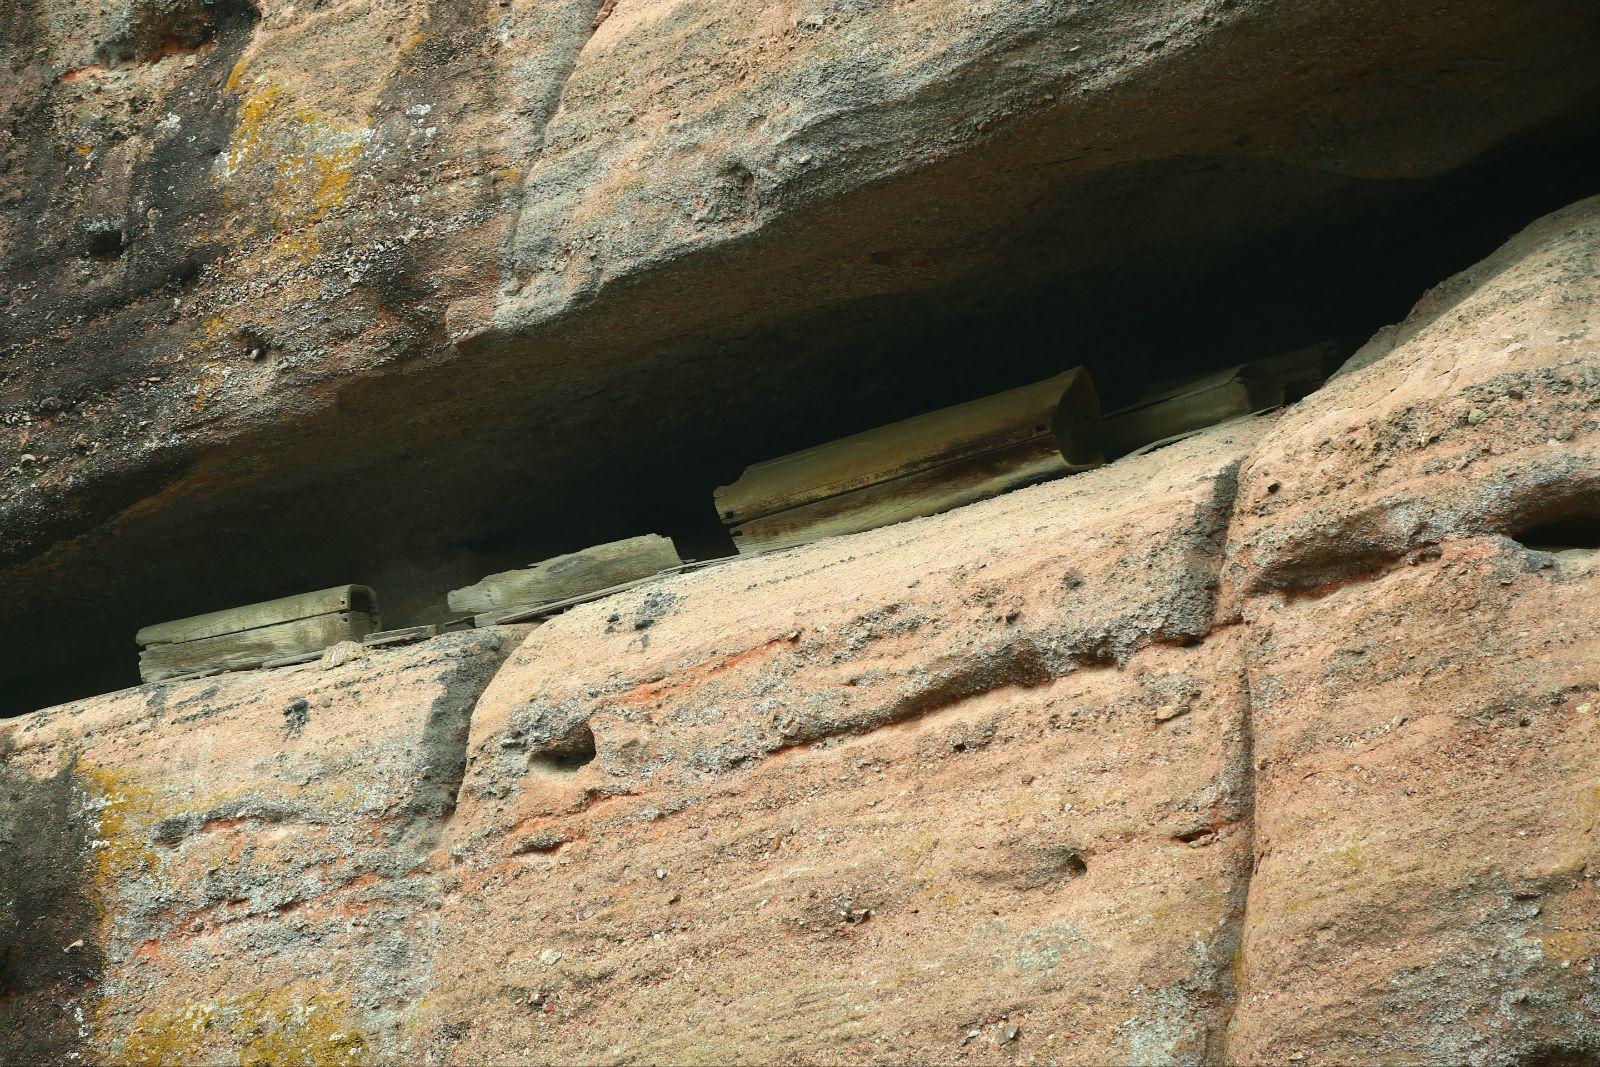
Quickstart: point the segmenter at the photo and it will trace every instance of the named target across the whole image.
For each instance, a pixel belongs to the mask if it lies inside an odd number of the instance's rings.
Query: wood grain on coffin
[[[1281,404],[1284,397],[1284,387],[1257,368],[1238,367],[1195,383],[1190,390],[1168,398],[1142,404],[1108,415],[1095,430],[1095,437],[1107,457],[1120,457],[1148,445]]]
[[[884,482],[746,522],[732,531],[740,553],[768,552],[831,536],[860,532],[912,518],[932,515],[1085,468],[1068,464],[1048,436]]]
[[[145,627],[136,634],[136,642],[143,646],[194,641],[327,614],[346,611],[377,616],[376,594],[368,586],[350,584],[286,597],[236,608],[227,609]]]
[[[449,592],[447,599],[451,611],[484,615],[561,600],[652,575],[683,564],[670,539],[653,533],[593,547],[543,561],[532,567],[489,575],[473,585]]]
[[[717,489],[715,496],[719,513],[726,524],[739,525],[858,492],[880,483],[901,481],[940,467],[998,455],[1005,450],[1044,441],[1057,448],[1053,433],[1061,426],[1092,419],[1098,412],[1098,401],[1088,374],[1079,367],[1048,380],[898,422],[751,466],[734,484]],[[1069,446],[1066,454],[1092,467],[1091,457],[1076,457]]]
[[[434,624],[424,624],[403,628],[369,633],[362,638],[362,643],[369,647],[376,647],[410,643],[429,639],[440,634],[439,626]]]
[[[192,641],[153,645],[142,652],[140,658],[140,677],[147,682],[164,680],[179,675],[215,668],[235,670],[261,666],[265,661],[318,651],[341,641],[360,639],[377,628],[377,618],[364,612],[336,612]]]

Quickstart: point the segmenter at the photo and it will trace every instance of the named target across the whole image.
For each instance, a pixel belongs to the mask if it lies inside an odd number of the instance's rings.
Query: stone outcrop
[[[598,476],[617,482],[618,496],[710,491],[724,473],[687,487],[683,470],[742,465],[816,441],[814,411],[861,429],[895,396],[906,414],[1061,370],[1020,342],[1002,359],[937,350],[959,312],[1028,306],[1047,279],[1076,309],[1100,307],[1135,277],[1182,290],[1263,240],[1298,248],[1333,212],[1355,210],[1371,231],[1498,145],[1592,124],[1598,18],[1587,5],[1548,0],[1464,4],[1231,0],[874,4],[795,2],[760,8],[683,0],[621,0],[595,29],[598,0],[326,3],[273,0],[22,0],[0,13],[7,42],[0,270],[0,577],[11,600],[0,643],[23,643],[30,687],[88,667],[34,630],[74,627],[84,646],[109,649],[143,623],[356,579],[381,586],[405,621],[425,621],[431,595],[489,571],[638,530],[625,506],[583,521],[566,510]],[[479,565],[446,549],[542,529],[551,542]],[[111,656],[92,666],[101,682],[119,677]]]
[[[1319,392],[1286,411],[943,515],[670,577],[524,628],[454,634],[340,665],[148,686],[11,720],[6,737],[6,1046],[9,1058],[424,1060],[444,1061],[1357,1062],[1588,1064],[1600,1055],[1597,806],[1592,754],[1600,721],[1600,501],[1592,482],[1600,423],[1600,198],[1540,220],[1483,263],[1441,285]]]
[[[241,1057],[250,1062],[360,1062],[385,1048],[385,1037],[426,995],[442,883],[428,860],[454,807],[471,709],[506,654],[503,636],[487,632],[447,636],[401,651],[379,651],[329,672],[316,665],[187,683],[157,683],[12,724],[4,773],[12,807],[7,820],[7,885],[5,1053],[10,1062],[191,1063]]]

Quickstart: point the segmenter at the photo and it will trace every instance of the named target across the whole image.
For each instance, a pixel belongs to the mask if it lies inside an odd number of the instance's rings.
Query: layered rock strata
[[[1600,419],[1600,199],[1549,216],[1426,298],[1325,388],[1280,415],[1223,427],[1141,457],[933,517],[662,580],[567,612],[534,630],[454,634],[342,665],[149,686],[12,720],[7,729],[7,1048],[12,1058],[223,1060],[250,1056],[482,1061],[1278,1062],[1585,1063],[1600,1053],[1594,905],[1600,871],[1592,750],[1600,712],[1600,505],[1592,483]]]

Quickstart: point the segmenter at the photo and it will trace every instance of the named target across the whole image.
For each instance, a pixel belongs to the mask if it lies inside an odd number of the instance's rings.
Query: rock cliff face
[[[892,417],[1091,362],[1107,380],[1237,361],[1245,348],[1369,330],[1513,228],[1590,190],[1600,14],[1567,0],[1324,3],[1238,0],[863,3],[791,0],[754,9],[707,0],[619,0],[596,29],[597,0],[17,0],[0,13],[10,75],[0,89],[6,175],[0,198],[0,574],[9,602],[0,642],[19,653],[0,670],[11,712],[125,683],[127,633],[151,621],[357,579],[387,588],[397,621],[428,619],[439,591],[500,567],[639,530],[761,458]]]
[[[1404,323],[1380,332],[1325,389],[1280,414],[1216,428],[1160,451],[942,515],[661,580],[573,610],[540,626],[461,633],[343,664],[153,685],[11,719],[4,737],[7,1058],[155,1062],[861,1061],[1595,1064],[1600,1058],[1600,798],[1591,757],[1600,734],[1600,198],[1552,214],[1426,296]]]

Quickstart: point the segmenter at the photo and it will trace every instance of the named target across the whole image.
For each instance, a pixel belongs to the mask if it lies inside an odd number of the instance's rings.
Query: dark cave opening
[[[752,463],[933,409],[1045,378],[1078,364],[1090,369],[1105,409],[1119,407],[1153,381],[1191,376],[1332,339],[1348,357],[1379,327],[1401,320],[1424,291],[1486,256],[1533,219],[1596,192],[1600,139],[1577,119],[1519,139],[1452,173],[1426,179],[1365,181],[1278,174],[1224,160],[1194,160],[1147,175],[1126,175],[1108,202],[1149,229],[1222,206],[1243,216],[1284,189],[1272,226],[1224,226],[1201,242],[1182,232],[1078,269],[1062,251],[1086,209],[1065,189],[1059,212],[1013,242],[1006,256],[956,284],[867,296],[843,306],[796,307],[756,334],[678,337],[593,385],[585,408],[520,420],[493,406],[494,379],[436,383],[428,401],[491,413],[451,438],[423,419],[395,418],[417,400],[351,394],[318,426],[283,431],[286,440],[349,423],[352,437],[373,425],[392,427],[361,462],[318,481],[278,485],[265,447],[238,460],[241,489],[222,502],[122,533],[98,550],[94,573],[47,572],[2,633],[8,660],[0,669],[0,714],[10,715],[138,684],[135,631],[143,625],[344,583],[375,586],[385,628],[444,619],[444,593],[488,574],[601,542],[651,532],[672,536],[684,558],[710,558],[734,551],[713,507],[712,492]],[[587,444],[546,462],[546,443],[575,435]],[[891,271],[905,258],[886,242],[871,263]],[[1097,222],[1096,248],[1115,242],[1116,218]]]

